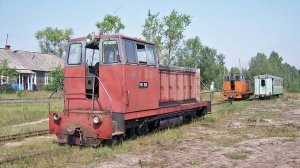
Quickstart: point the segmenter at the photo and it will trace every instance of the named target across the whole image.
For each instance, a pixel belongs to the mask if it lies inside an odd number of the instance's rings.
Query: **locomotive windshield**
[[[115,63],[120,62],[119,52],[118,47],[117,41],[113,40],[108,40],[110,41],[103,41],[102,45],[103,51],[103,56],[102,60],[104,64]]]
[[[69,49],[68,64],[71,65],[76,65],[81,64],[82,48],[82,44],[80,43],[73,43],[75,44],[71,44]]]

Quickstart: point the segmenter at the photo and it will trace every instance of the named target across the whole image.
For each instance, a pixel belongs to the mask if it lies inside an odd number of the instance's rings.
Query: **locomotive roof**
[[[144,40],[139,38],[126,36],[124,35],[95,35],[95,38],[99,39],[103,39],[118,38],[126,39],[131,40],[138,42],[154,45],[154,43],[149,41]],[[84,41],[88,38],[85,36],[86,37],[81,37],[70,39],[69,42]]]
[[[284,79],[276,76],[275,76],[267,74],[263,75],[258,75],[253,77],[256,79],[264,79],[268,78],[279,79],[283,80]]]

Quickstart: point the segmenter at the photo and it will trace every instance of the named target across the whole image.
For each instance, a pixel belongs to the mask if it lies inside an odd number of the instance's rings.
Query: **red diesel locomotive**
[[[210,101],[200,101],[200,70],[187,68],[173,67],[159,65],[154,43],[138,39],[120,35],[110,35],[90,36],[72,39],[69,43],[66,60],[66,64],[64,68],[64,112],[49,112],[49,132],[57,135],[58,142],[63,143],[83,145],[98,145],[105,140],[110,140],[114,137],[121,136],[126,136],[141,135],[153,130],[181,124],[189,121],[210,111]]]

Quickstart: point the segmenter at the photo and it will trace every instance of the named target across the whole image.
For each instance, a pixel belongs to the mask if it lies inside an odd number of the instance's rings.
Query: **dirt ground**
[[[82,167],[163,167],[262,167],[266,168],[271,167],[293,168],[300,167],[300,98],[281,98],[273,100],[263,100],[264,102],[254,101],[246,109],[234,113],[229,117],[222,119],[217,123],[209,124],[189,124],[181,139],[170,145],[155,144],[146,144],[142,148],[126,153],[113,155],[109,160],[100,163],[96,162]],[[218,110],[212,113],[218,113]]]
[[[0,145],[0,161],[7,158],[21,156],[33,153],[37,151],[41,151],[45,154],[32,157],[28,157],[12,163],[8,163],[0,166],[9,167],[81,167],[113,168],[118,167],[125,168],[130,167],[169,167],[173,168],[190,167],[228,168],[235,167],[257,167],[270,168],[268,167],[296,168],[300,168],[300,94],[293,94],[276,99],[245,101],[234,102],[233,105],[227,104],[216,105],[212,107],[212,113],[189,124],[156,132],[125,141],[119,145],[96,148],[83,148],[72,146],[61,146],[52,142],[56,140],[55,135],[29,138],[14,142],[10,142]],[[37,126],[34,124],[47,124],[47,120],[39,120],[41,121],[18,125],[18,127]]]

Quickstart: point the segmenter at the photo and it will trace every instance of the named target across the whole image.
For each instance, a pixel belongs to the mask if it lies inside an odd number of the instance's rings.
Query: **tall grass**
[[[0,122],[0,126],[6,126],[19,124],[21,123],[35,121],[44,118],[48,118],[48,103],[8,103],[6,104],[0,104],[0,115],[1,113]],[[62,111],[63,109],[63,100],[56,100],[51,103],[51,110],[56,111]]]
[[[0,93],[0,99],[21,99],[19,98],[26,99],[43,98],[49,98],[49,97],[52,93],[53,92],[43,91],[19,91],[21,92],[14,91],[16,92],[8,93]],[[54,97],[61,97],[62,95],[62,93],[55,93]]]

